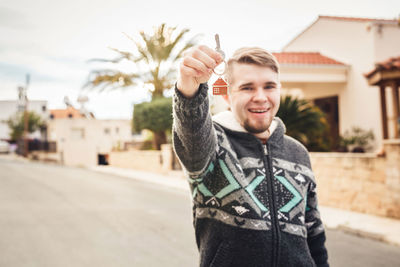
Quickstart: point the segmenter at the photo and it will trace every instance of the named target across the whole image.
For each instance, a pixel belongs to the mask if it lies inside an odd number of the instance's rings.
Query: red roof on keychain
[[[213,85],[213,95],[226,95],[227,93],[228,84],[221,78],[218,78],[214,84]]]

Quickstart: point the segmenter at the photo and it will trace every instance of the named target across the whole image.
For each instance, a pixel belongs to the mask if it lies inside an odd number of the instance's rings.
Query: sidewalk
[[[18,155],[15,153],[10,153],[6,154],[0,154],[0,159],[12,161],[25,162],[29,162],[29,159],[23,157]]]
[[[326,227],[332,229],[338,229],[364,237],[373,239],[395,245],[400,246],[400,220],[393,219],[343,210],[324,206],[320,206],[321,217]],[[181,171],[177,171],[171,172],[166,175],[130,169],[125,169],[108,166],[96,166],[96,167],[89,168],[94,171],[111,174],[119,176],[158,184],[172,188],[187,191],[189,190],[188,184]]]

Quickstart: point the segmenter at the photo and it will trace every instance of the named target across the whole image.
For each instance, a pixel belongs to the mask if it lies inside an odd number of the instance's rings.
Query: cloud
[[[62,82],[59,78],[41,73],[37,72],[34,70],[28,67],[21,65],[11,64],[0,62],[0,78],[4,80],[19,80],[24,81],[25,74],[29,74],[32,78],[33,77],[35,81],[43,81],[48,82],[55,81]]]
[[[0,7],[0,26],[1,28],[22,29],[28,29],[32,27],[26,20],[25,16],[19,11],[11,8],[5,7]]]

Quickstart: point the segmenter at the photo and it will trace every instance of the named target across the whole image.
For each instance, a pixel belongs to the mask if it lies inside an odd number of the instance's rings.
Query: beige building
[[[77,109],[69,108],[62,112],[62,110],[50,111],[53,118],[48,121],[48,137],[49,141],[54,141],[57,145],[57,152],[52,155],[47,154],[47,157],[51,157],[56,161],[69,166],[77,166],[88,167],[98,165],[99,163],[107,161],[108,156],[111,151],[120,150],[124,149],[125,144],[132,141],[131,124],[131,120],[99,120],[92,118],[87,118],[78,114]],[[72,114],[70,117],[68,114]]]
[[[369,86],[364,74],[374,69],[375,63],[400,55],[400,29],[398,20],[390,20],[378,19],[319,16],[317,20],[285,46],[282,53],[276,53],[279,61],[280,55],[296,52],[311,53],[315,52],[336,62],[329,64],[310,63],[306,62],[301,63],[286,61],[281,62],[282,68],[282,84],[285,89],[301,94],[304,98],[312,100],[326,112],[331,123],[333,117],[337,122],[338,133],[342,134],[353,126],[358,126],[367,130],[372,129],[379,147],[381,145],[382,135],[380,101],[379,87]],[[395,123],[396,119],[392,113],[387,115],[389,121]],[[388,111],[393,109],[389,106],[393,101],[387,99]],[[392,138],[396,135],[392,132],[387,138]],[[392,96],[387,94],[388,99]]]

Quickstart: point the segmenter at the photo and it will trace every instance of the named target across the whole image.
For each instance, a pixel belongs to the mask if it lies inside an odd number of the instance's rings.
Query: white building
[[[332,66],[327,67],[326,65],[312,66],[305,64],[282,64],[282,84],[285,89],[295,91],[300,89],[304,98],[318,102],[331,110],[337,109],[337,124],[339,133],[342,134],[353,126],[358,126],[367,130],[372,129],[376,138],[377,145],[381,144],[382,137],[380,101],[379,87],[369,86],[364,74],[374,69],[376,63],[400,55],[400,24],[398,20],[320,16],[317,20],[296,37],[283,48],[283,53],[304,52],[316,52],[335,60],[343,65]],[[397,119],[392,114],[388,114],[388,120],[394,123]],[[389,105],[394,101],[389,100],[385,102]],[[393,97],[387,93],[388,98]],[[393,110],[389,106],[387,110]]]

